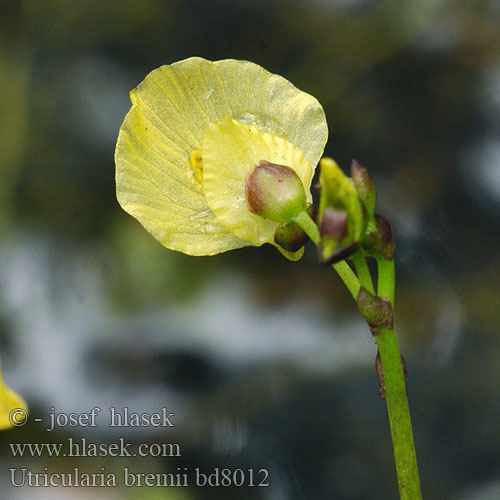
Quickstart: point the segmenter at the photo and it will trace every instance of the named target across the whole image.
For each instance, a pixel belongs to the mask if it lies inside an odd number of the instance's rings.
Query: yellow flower
[[[274,244],[274,232],[279,224],[249,212],[245,196],[245,179],[254,166],[263,161],[288,166],[296,172],[305,188],[307,201],[311,202],[310,186],[314,170],[323,152],[328,133],[323,109],[315,98],[299,90],[284,78],[270,73],[254,63],[234,60],[209,61],[194,57],[152,71],[138,87],[131,92],[132,107],[126,116],[119,133],[115,154],[117,197],[123,209],[136,218],[165,247],[192,255],[211,255],[246,246],[259,246],[265,243]],[[297,259],[301,254],[287,256]]]
[[[25,402],[21,397],[8,387],[4,383],[0,372],[0,430],[7,429],[13,426],[13,422],[23,422],[27,415],[27,406]]]

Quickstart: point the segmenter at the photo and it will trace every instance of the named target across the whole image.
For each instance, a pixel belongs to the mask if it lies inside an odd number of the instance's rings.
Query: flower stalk
[[[212,255],[247,246],[273,245],[290,261],[301,259],[308,236],[316,245],[320,264],[332,266],[345,284],[376,339],[378,350],[376,367],[379,379],[379,394],[386,398],[401,500],[420,500],[421,494],[406,389],[405,375],[393,321],[394,297],[394,243],[389,223],[375,212],[377,194],[374,179],[363,165],[354,160],[351,166],[351,178],[347,177],[332,158],[322,158],[328,135],[325,113],[317,100],[278,75],[273,75],[254,63],[234,60],[213,61],[192,57],[154,70],[130,93],[132,105],[120,129],[115,152],[117,198],[122,207],[133,216],[165,247],[191,255]],[[312,208],[311,182],[318,163],[320,167],[319,186],[320,198],[315,221],[310,215]],[[375,288],[366,257],[375,257],[378,267],[378,282]],[[347,257],[353,260],[353,268],[346,262]],[[260,110],[255,115],[248,110]]]
[[[396,468],[400,498],[402,500],[421,500],[422,498],[410,414],[407,394],[405,370],[403,366],[392,315],[389,327],[384,324],[370,327],[375,336],[378,349],[377,357],[381,361],[378,368],[381,385],[379,395],[386,398],[386,402]],[[352,255],[356,275],[344,259],[331,265],[337,272],[355,300],[358,300],[361,287],[377,298],[387,303],[394,310],[395,282],[395,268],[392,254],[394,245],[388,223],[383,219],[385,224],[379,238],[385,244],[380,246],[384,251],[387,247],[391,251],[378,252],[374,253],[378,268],[378,278],[376,292],[363,248],[358,248]],[[316,246],[321,245],[321,235],[316,225],[305,211],[293,219],[308,235]]]
[[[386,402],[392,439],[400,496],[401,500],[418,500],[422,498],[412,428],[408,402],[405,375],[395,329],[390,329],[383,326],[378,329],[379,333],[376,337],[377,344],[382,366]],[[388,260],[383,257],[377,258],[379,274],[378,281],[378,294],[389,299],[394,308],[394,295],[395,285],[394,260]]]
[[[360,288],[360,283],[358,278],[349,266],[345,260],[332,264],[332,266],[342,280],[355,300],[357,296]],[[301,227],[315,245],[318,246],[320,242],[320,234],[318,228],[315,223],[306,211],[302,211],[293,219],[295,223]]]

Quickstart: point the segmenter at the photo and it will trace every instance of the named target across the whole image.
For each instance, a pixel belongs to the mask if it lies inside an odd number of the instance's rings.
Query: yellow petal
[[[297,261],[301,259],[304,253],[305,247],[300,248],[299,250],[295,252],[291,252],[286,250],[282,248],[278,245],[275,245],[282,255],[286,257],[288,260],[293,261]]]
[[[201,182],[202,172],[194,154],[200,149],[204,132],[209,123],[220,120],[227,115],[288,140],[297,145],[314,166],[318,162],[327,139],[327,128],[323,110],[315,98],[297,89],[284,78],[272,74],[255,64],[246,61],[226,60],[214,62],[195,57],[153,70],[131,95],[132,106],[120,130],[115,154],[117,197],[124,210],[136,217],[147,230],[166,247],[194,255],[209,255],[252,244],[239,238],[222,226],[212,213],[204,196]]]
[[[295,170],[302,182],[306,191],[306,198],[309,203],[312,199],[309,188],[311,183],[313,169],[301,150],[289,142],[279,137],[260,131],[255,127],[228,118],[223,121],[211,123],[205,133],[202,146],[203,166],[203,188],[209,207],[223,226],[240,238],[248,241],[257,246],[267,242],[273,243],[274,232],[279,223],[265,219],[250,212],[247,205],[245,195],[245,181],[248,174],[261,160],[287,166]]]
[[[248,245],[222,227],[211,212],[205,200],[192,158],[197,148],[191,146],[182,148],[180,139],[178,144],[168,138],[169,129],[162,123],[156,123],[148,108],[141,100],[133,97],[134,105],[126,117],[119,134],[115,156],[117,197],[124,210],[136,217],[151,234],[166,247],[193,255],[209,255]]]
[[[26,418],[27,412],[27,406],[24,400],[17,394],[5,385],[0,378],[0,431],[12,427],[11,418],[18,422],[22,421]]]

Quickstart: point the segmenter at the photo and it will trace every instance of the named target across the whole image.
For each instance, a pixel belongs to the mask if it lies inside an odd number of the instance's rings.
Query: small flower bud
[[[305,244],[309,240],[309,236],[305,232],[299,225],[294,222],[287,223],[283,223],[278,226],[274,234],[274,242],[283,249],[293,253],[299,251]],[[313,221],[314,221],[316,217],[314,206],[310,205],[306,211]]]
[[[296,252],[305,245],[309,238],[300,226],[293,222],[283,223],[278,226],[274,234],[274,242],[282,248],[290,252]]]
[[[385,256],[388,260],[392,260],[394,253],[395,244],[392,235],[392,230],[390,224],[383,216],[377,215],[375,217],[376,224],[380,235],[380,253]]]
[[[360,244],[365,228],[365,214],[358,194],[352,183],[333,160],[329,158],[323,158],[320,162],[321,169],[320,174],[320,184],[319,229],[322,240],[318,246],[319,258],[323,264],[331,264],[348,257]]]
[[[364,240],[364,248],[371,253],[378,253],[388,260],[392,260],[394,256],[394,252],[395,244],[393,240],[391,227],[388,221],[383,217],[379,215],[375,215],[376,230],[368,232]]]
[[[366,168],[353,158],[351,165],[351,177],[360,199],[366,209],[367,213],[371,216],[373,216],[376,202],[376,191],[374,179]]]
[[[267,219],[277,222],[288,222],[307,207],[304,188],[302,182],[294,170],[289,167],[272,163],[262,160],[248,175],[246,179],[246,199],[249,210],[253,213]]]
[[[372,294],[367,290],[361,286],[357,298],[357,303],[358,309],[367,322],[371,329],[373,334],[377,334],[376,328],[380,326],[385,326],[391,330],[393,327],[393,318],[392,307],[389,301],[385,298],[379,297]]]

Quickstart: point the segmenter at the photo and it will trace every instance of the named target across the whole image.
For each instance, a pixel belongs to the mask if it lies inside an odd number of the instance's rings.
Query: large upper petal
[[[131,94],[132,106],[120,130],[115,154],[117,197],[124,210],[136,217],[147,230],[166,247],[194,255],[209,255],[253,244],[236,236],[219,222],[210,209],[204,195],[200,178],[190,161],[192,153],[201,148],[204,131],[209,123],[218,121],[227,116],[284,139],[298,147],[313,167],[318,163],[327,139],[327,126],[323,110],[315,98],[299,90],[284,78],[270,73],[254,63],[234,60],[212,62],[196,57],[153,70]]]

